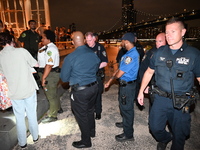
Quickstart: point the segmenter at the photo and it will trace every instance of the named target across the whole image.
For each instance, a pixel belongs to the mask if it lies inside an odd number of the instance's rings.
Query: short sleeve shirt
[[[32,32],[31,30],[27,30],[23,32],[22,33],[19,38],[18,41],[19,39],[19,41],[24,43],[24,48],[28,50],[31,54],[33,54],[37,53],[38,49],[38,45],[40,41],[40,37],[38,33],[36,32]]]
[[[53,65],[53,68],[58,67],[60,62],[59,53],[58,49],[55,44],[51,43],[48,44],[48,45],[41,48],[38,52],[38,58],[39,68],[43,68],[47,65]]]
[[[127,53],[123,55],[121,60],[119,69],[124,72],[125,72],[120,79],[123,80],[128,81],[126,82],[132,81],[137,79],[137,77],[139,66],[139,55],[135,47],[131,49],[127,52]]]
[[[96,42],[95,46],[92,48],[90,47],[96,54],[99,58],[101,62],[108,62],[107,54],[105,49],[104,46],[97,42]]]
[[[181,94],[190,91],[190,90],[194,84],[194,76],[199,77],[200,77],[200,66],[199,68],[200,60],[200,51],[197,49],[188,45],[187,44],[185,41],[178,51],[174,54],[173,55],[172,51],[168,45],[161,47],[155,52],[154,51],[153,55],[150,60],[150,64],[149,67],[154,70],[155,70],[155,75],[156,85],[162,90],[167,92],[171,92],[171,87],[170,78],[173,79],[173,84],[174,92],[178,94]],[[171,62],[171,65],[167,65],[167,62]]]

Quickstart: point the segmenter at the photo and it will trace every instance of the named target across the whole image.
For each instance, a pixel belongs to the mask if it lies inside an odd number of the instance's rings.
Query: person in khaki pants
[[[63,112],[61,107],[60,105],[60,101],[57,92],[57,85],[59,81],[59,71],[60,73],[59,64],[59,53],[58,49],[54,43],[52,42],[55,42],[55,36],[54,32],[50,30],[46,30],[42,36],[42,42],[44,46],[38,51],[38,59],[39,67],[38,71],[40,76],[43,88],[44,88],[45,94],[49,102],[49,110],[47,116],[42,121],[42,123],[47,123],[52,122],[57,120],[57,116],[58,112],[61,113]]]

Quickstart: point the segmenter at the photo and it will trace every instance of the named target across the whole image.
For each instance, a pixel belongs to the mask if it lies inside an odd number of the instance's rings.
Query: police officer
[[[166,45],[166,42],[165,33],[160,33],[156,36],[155,43],[155,47],[154,47],[146,52],[142,60],[139,71],[140,73],[140,78],[142,79],[144,73],[148,67],[150,62],[150,59],[153,53],[160,47]]]
[[[144,97],[143,92],[154,73],[155,73],[156,89],[154,101],[150,111],[149,121],[149,125],[151,132],[155,138],[158,142],[157,147],[158,150],[162,150],[166,149],[167,143],[172,140],[171,150],[183,150],[186,138],[190,133],[190,124],[191,118],[188,110],[190,105],[195,99],[193,96],[194,77],[195,76],[200,83],[200,52],[199,50],[188,45],[183,41],[183,37],[186,31],[184,24],[179,18],[170,18],[166,24],[166,38],[168,45],[159,48],[153,55],[150,61],[150,65],[144,75],[138,97],[138,101],[140,105],[144,105]],[[168,122],[171,128],[172,133],[165,131],[166,122]]]
[[[134,140],[133,133],[134,110],[134,101],[136,86],[136,81],[138,72],[139,64],[139,55],[134,45],[135,43],[134,41],[135,37],[133,33],[126,33],[122,38],[122,46],[125,47],[128,51],[124,56],[123,54],[122,59],[119,68],[113,75],[110,80],[106,83],[104,87],[106,88],[110,85],[112,80],[116,78],[119,78],[120,87],[119,88],[119,95],[118,99],[119,101],[120,111],[122,115],[123,123],[123,133],[115,136],[115,139],[120,142],[125,141]]]
[[[40,36],[35,30],[36,30],[36,21],[34,20],[29,20],[28,24],[30,28],[29,30],[25,30],[25,31],[21,33],[20,37],[18,39],[19,42],[22,42],[18,44],[20,44],[20,45],[29,51],[32,56],[36,59],[37,59],[37,53],[39,48]]]
[[[108,62],[107,56],[105,48],[101,44],[97,42],[97,40],[95,36],[96,35],[91,32],[88,32],[85,34],[87,45],[94,51],[101,61],[101,63],[99,67],[99,69],[97,73],[97,80],[99,88],[98,95],[96,101],[95,107],[96,117],[95,119],[97,120],[101,119],[102,105],[102,100],[103,86],[103,82],[105,74],[104,73],[104,67],[108,66],[107,65],[107,61]]]
[[[137,35],[135,32],[133,33],[135,37],[135,44],[136,42],[135,46],[140,56],[140,62],[141,62],[143,57],[145,53],[144,54],[144,50],[142,46],[138,41],[137,39]],[[121,57],[128,51],[126,49],[122,47],[119,51],[116,58],[117,63],[120,63]]]
[[[154,47],[146,52],[145,55],[142,60],[139,70],[139,74],[140,84],[141,82],[141,81],[145,71],[146,71],[149,66],[150,62],[150,59],[153,54],[156,50],[162,46],[166,45],[166,42],[165,33],[160,33],[156,36],[155,43],[155,47]],[[148,88],[146,88],[145,92],[147,95],[148,91]],[[154,82],[153,80],[150,82]]]
[[[140,59],[140,64],[144,55],[144,50],[142,46],[137,39],[137,35],[136,32],[133,32],[135,39],[135,43],[134,47],[135,46],[138,53],[139,53]],[[120,65],[121,58],[127,51],[123,46],[119,51],[116,58],[117,63],[119,63]],[[136,89],[135,98],[133,99],[137,99],[138,92],[139,92],[140,83],[139,74],[136,81]],[[120,124],[120,122],[116,124],[119,128],[122,128],[123,127],[123,123],[121,122]],[[144,109],[143,108],[143,106],[142,108],[139,104],[138,106],[137,100],[136,103],[140,110]]]
[[[44,89],[46,96],[49,102],[49,109],[48,116],[42,120],[42,123],[47,123],[52,122],[57,120],[57,116],[58,110],[60,110],[61,109],[60,102],[57,92],[57,85],[59,81],[59,71],[60,73],[59,64],[59,53],[58,49],[54,43],[52,42],[55,42],[55,35],[53,31],[49,30],[45,30],[43,35],[42,36],[42,42],[44,46],[38,51],[38,59],[39,67],[38,71],[41,79],[42,85]]]
[[[36,29],[36,21],[34,20],[30,20],[29,19],[28,24],[30,28],[29,30],[25,30],[25,31],[21,33],[20,37],[18,38],[18,42],[19,46],[23,47],[27,50],[28,50],[31,55],[36,59],[37,59],[37,53],[39,48],[39,44],[41,40],[40,35],[35,31]],[[34,73],[34,77],[39,87],[41,87],[41,84],[40,79],[38,73]],[[38,69],[36,68],[35,68],[36,70]]]
[[[63,82],[69,82],[69,83],[71,87],[71,103],[72,109],[80,129],[81,133],[81,141],[76,141],[72,143],[73,146],[77,148],[87,148],[92,146],[91,139],[91,137],[95,137],[95,127],[94,110],[95,102],[98,91],[98,87],[96,79],[96,73],[99,67],[100,61],[98,57],[94,54],[92,50],[85,45],[84,40],[84,35],[79,31],[77,31],[72,33],[72,42],[76,48],[75,51],[68,55],[64,60],[64,62],[61,71],[61,78]]]

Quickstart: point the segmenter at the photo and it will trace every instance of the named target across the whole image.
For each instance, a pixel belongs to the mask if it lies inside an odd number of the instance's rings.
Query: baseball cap
[[[134,34],[129,32],[129,33],[124,34],[121,39],[122,40],[127,40],[131,42],[134,42],[135,40],[135,35]]]

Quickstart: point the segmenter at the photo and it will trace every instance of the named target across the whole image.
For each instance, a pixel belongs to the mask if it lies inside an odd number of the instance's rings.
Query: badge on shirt
[[[51,56],[52,54],[51,50],[50,52],[49,50],[47,53],[48,56]]]
[[[50,57],[48,60],[48,62],[53,62],[53,59]]]
[[[124,61],[126,65],[127,64],[130,64],[132,62],[132,58],[128,56],[127,56]]]
[[[147,56],[148,55],[144,55],[142,59],[143,62]]]
[[[22,33],[21,37],[23,38],[26,37],[26,33]]]
[[[106,52],[104,50],[102,53],[105,58],[106,56]]]
[[[189,58],[181,57],[179,58],[177,58],[176,61],[178,64],[188,65],[189,63],[190,58],[189,60]]]
[[[161,61],[165,61],[166,58],[164,57],[160,57],[159,60]]]

